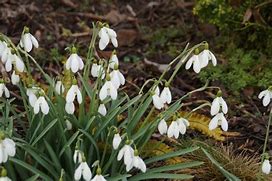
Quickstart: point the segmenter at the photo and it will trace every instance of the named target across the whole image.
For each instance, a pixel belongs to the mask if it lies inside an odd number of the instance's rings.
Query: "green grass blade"
[[[74,141],[77,137],[79,133],[79,131],[75,132],[72,136],[65,144],[59,154],[59,157],[61,157],[64,152],[65,152],[67,148],[70,148],[70,146]]]
[[[155,179],[168,179],[181,180],[185,180],[192,179],[193,177],[192,175],[182,174],[177,174],[161,173],[151,173],[147,172],[141,175],[136,175],[128,179],[128,181],[136,181],[152,179],[152,180]]]

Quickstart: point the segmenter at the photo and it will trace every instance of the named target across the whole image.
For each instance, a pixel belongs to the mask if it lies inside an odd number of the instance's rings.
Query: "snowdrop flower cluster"
[[[65,109],[68,114],[73,114],[75,110],[75,106],[73,102],[74,102],[75,98],[76,97],[77,97],[77,101],[80,105],[82,102],[82,95],[79,89],[78,85],[72,85],[68,91],[66,95],[66,100]]]
[[[77,52],[76,48],[74,46],[72,49],[72,53],[67,60],[65,66],[67,70],[71,70],[74,73],[78,72],[78,71],[83,69],[84,68],[84,64],[82,60],[78,55],[76,52]]]
[[[188,128],[190,124],[189,123],[187,119],[181,118],[176,119],[178,120],[172,121],[172,122],[169,127],[167,131],[167,135],[169,138],[174,137],[177,139],[179,137],[179,133],[180,134],[184,135],[186,132],[187,126]]]
[[[201,69],[207,66],[209,62],[210,59],[215,67],[217,65],[217,61],[214,55],[208,48],[208,44],[206,42],[205,47],[205,49],[201,52],[199,54],[199,49],[195,49],[194,55],[186,62],[185,68],[186,70],[190,69],[193,64],[193,70],[197,73],[199,73]]]
[[[29,98],[29,103],[34,109],[34,114],[38,114],[40,111],[45,115],[49,113],[49,107],[47,102],[44,96],[44,92],[39,88],[35,87],[33,88],[29,88],[26,93]],[[38,97],[35,95],[38,94]]]
[[[31,34],[29,32],[29,28],[26,28],[25,26],[24,32],[21,38],[20,43],[19,43],[21,47],[25,49],[26,52],[30,52],[32,50],[33,46],[36,48],[40,47],[39,46],[37,39]]]
[[[222,97],[221,96],[217,96],[213,101],[212,103],[210,112],[213,117],[209,124],[209,129],[212,130],[218,127],[218,125],[221,125],[222,130],[227,131],[228,129],[228,123],[224,115],[225,114],[228,112],[228,108],[226,103]]]
[[[9,91],[3,82],[1,83],[0,84],[0,97],[4,96],[3,95],[4,92],[5,97],[8,98],[10,97],[10,92]]]
[[[263,106],[267,106],[270,102],[272,97],[272,88],[268,88],[268,89],[261,92],[260,93],[258,96],[259,99],[264,99],[262,100]]]
[[[104,50],[109,43],[111,41],[114,47],[118,47],[117,36],[116,32],[112,29],[104,26],[104,27],[101,28],[98,34],[99,38],[100,36],[99,44],[99,48],[100,50]]]
[[[1,133],[2,135],[1,134],[2,139],[0,141],[0,164],[7,162],[9,156],[12,157],[14,157],[16,152],[15,142],[12,139],[8,138],[4,138],[3,140],[3,133]]]
[[[262,164],[262,168],[261,168],[263,173],[268,174],[270,173],[271,169],[271,165],[268,159],[265,159]]]
[[[118,162],[119,161],[124,157],[124,163],[126,166],[126,171],[128,172],[134,167],[139,169],[143,172],[146,172],[146,166],[142,158],[140,158],[137,150],[133,150],[133,149],[129,144],[125,144],[119,152],[117,158]]]

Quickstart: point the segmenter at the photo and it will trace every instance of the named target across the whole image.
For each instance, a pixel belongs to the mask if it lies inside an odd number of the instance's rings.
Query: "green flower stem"
[[[269,114],[269,119],[266,132],[265,140],[263,149],[262,158],[262,163],[264,160],[264,156],[263,155],[265,154],[268,140],[269,138],[269,133],[272,117],[272,107]]]

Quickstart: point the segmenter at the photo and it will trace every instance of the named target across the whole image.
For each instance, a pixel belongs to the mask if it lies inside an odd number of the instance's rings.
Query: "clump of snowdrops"
[[[172,101],[171,83],[179,70],[185,65],[185,69],[192,68],[197,73],[207,66],[210,60],[215,67],[218,61],[210,50],[207,42],[203,42],[192,47],[186,46],[182,52],[173,60],[159,78],[149,79],[141,88],[138,95],[134,97],[127,95],[125,91],[120,89],[127,82],[120,68],[116,47],[118,47],[117,34],[108,24],[98,22],[93,24],[93,31],[88,51],[86,56],[80,55],[78,50],[74,45],[68,48],[69,54],[61,72],[57,77],[47,74],[44,70],[31,55],[31,51],[39,47],[39,43],[30,32],[29,28],[25,27],[22,33],[20,42],[16,46],[7,36],[0,34],[0,54],[2,70],[2,76],[0,82],[0,102],[2,114],[0,136],[0,176],[2,180],[87,180],[143,180],[160,178],[169,179],[188,179],[194,176],[183,174],[176,174],[170,171],[183,169],[200,165],[203,162],[195,161],[163,166],[155,163],[196,150],[199,147],[192,147],[146,158],[142,157],[143,149],[154,133],[158,132],[164,136],[176,139],[185,134],[187,129],[190,125],[186,117],[180,117],[175,113],[183,106],[182,101],[192,94],[210,88],[217,90],[217,94],[211,104],[208,102],[197,107],[193,111],[206,106],[211,106],[211,113],[213,117],[208,128],[212,130],[220,126],[226,132],[228,128],[228,123],[224,115],[229,111],[219,88],[206,85],[187,94],[176,100]],[[96,48],[103,50],[107,47],[114,47],[110,60],[101,59],[96,52]],[[43,74],[43,80],[34,80],[32,73],[35,67]],[[11,84],[15,85],[19,91],[19,95],[9,93]],[[125,119],[120,121],[119,115],[125,115]],[[171,72],[171,77],[166,77],[166,72]],[[154,119],[150,120],[151,115],[157,113]]]

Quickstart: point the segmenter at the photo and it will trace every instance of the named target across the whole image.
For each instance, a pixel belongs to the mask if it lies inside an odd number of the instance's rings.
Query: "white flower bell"
[[[41,96],[35,101],[34,106],[34,114],[38,114],[40,111],[40,109],[42,113],[46,115],[47,114],[49,113],[49,107],[47,102],[44,96]]]
[[[272,91],[271,90],[272,88],[270,88],[261,92],[260,93],[258,96],[259,99],[263,99],[262,102],[264,106],[266,106],[270,103],[272,96]]]
[[[102,102],[107,96],[110,96],[112,100],[116,100],[117,98],[118,93],[116,88],[113,84],[109,75],[108,76],[107,74],[106,81],[102,87],[99,93],[99,97]]]
[[[24,33],[21,38],[20,42],[20,46],[26,50],[28,52],[30,52],[32,50],[33,46],[36,48],[40,47],[39,46],[37,39],[31,34],[29,32],[29,28],[25,28]]]
[[[0,58],[2,58],[2,55],[5,49],[8,48],[7,43],[3,41],[0,40]]]
[[[98,113],[99,113],[103,116],[105,116],[107,114],[107,110],[106,109],[105,104],[100,104],[98,108]]]
[[[168,129],[167,124],[165,120],[166,119],[162,119],[159,123],[158,125],[158,129],[161,135],[168,133],[167,132],[167,127]]]
[[[222,130],[227,131],[228,129],[228,123],[223,113],[219,113],[215,115],[212,119],[209,124],[209,129],[212,130],[218,127],[218,125],[221,125]]]
[[[123,75],[116,66],[115,69],[110,73],[111,81],[117,90],[122,84],[123,86],[125,83],[125,79]]]
[[[73,160],[75,164],[77,163],[81,163],[82,161],[82,155],[81,151],[76,149],[73,156]]]
[[[23,72],[25,67],[24,63],[23,62],[20,57],[15,54],[11,54],[11,52],[6,59],[2,59],[5,61],[5,69],[8,73],[9,72],[12,70],[12,64],[14,64],[16,68],[16,70],[20,71],[18,72]]]
[[[167,135],[169,138],[174,137],[177,139],[179,137],[179,133],[180,134],[184,135],[186,132],[186,130],[189,125],[189,124],[188,120],[187,120],[183,118],[178,118],[177,120],[173,121],[172,122],[169,127],[167,133]]]
[[[84,64],[82,60],[77,54],[76,52],[77,52],[76,48],[74,46],[72,49],[72,53],[67,60],[65,66],[67,70],[70,70],[70,68],[72,72],[75,73],[78,71],[83,69],[84,68]]]
[[[265,174],[270,174],[271,169],[271,165],[268,159],[265,159],[262,164],[262,172]]]
[[[14,70],[11,76],[11,81],[13,85],[17,85],[20,81],[20,79],[19,74],[18,76]]]
[[[130,145],[126,144],[125,144],[119,152],[117,158],[118,162],[119,161],[124,157],[124,164],[127,166],[131,164],[133,160],[134,156],[134,151],[132,147]]]
[[[170,104],[172,100],[172,96],[169,86],[167,86],[169,85],[165,86],[161,93],[160,97],[163,103],[166,104],[164,103]]]
[[[188,128],[190,124],[189,123],[187,119],[182,118],[178,118],[177,121],[179,127],[179,131],[183,136],[186,132],[187,126]]]
[[[65,88],[62,82],[61,81],[57,81],[55,86],[55,90],[58,95],[61,95],[63,92],[64,94]]]
[[[197,49],[196,48],[195,53],[186,63],[185,68],[186,70],[190,69],[190,68],[193,64],[193,70],[197,73],[199,73],[202,67],[200,59],[201,59],[200,55],[199,54],[199,50]]]
[[[8,89],[7,88],[4,83],[0,83],[0,97],[4,96],[3,95],[4,92],[5,97],[8,98],[10,97],[10,93]]]
[[[113,143],[112,142],[114,150],[117,150],[122,140],[122,139],[119,133],[115,133],[117,134],[114,134]]]
[[[111,56],[109,62],[109,67],[113,69],[114,69],[116,65],[119,67],[119,61],[115,51],[114,51]]]
[[[100,38],[99,43],[99,48],[100,50],[104,50],[109,43],[110,41],[110,39],[114,47],[118,47],[117,36],[116,32],[114,30],[107,27],[102,27],[99,32],[98,34]]]
[[[158,95],[160,95],[160,91],[158,85],[155,89],[155,93],[154,91],[152,97],[154,107],[159,110],[163,108],[164,106],[163,101],[162,101],[160,96]]]
[[[8,138],[5,138],[0,140],[0,162],[1,164],[7,162],[9,156],[12,157],[14,157],[16,152],[16,148],[15,143],[12,139]],[[1,137],[4,137],[2,134]]]
[[[79,89],[78,85],[72,85],[68,91],[66,95],[66,100],[65,109],[68,114],[73,114],[75,110],[75,106],[73,102],[74,102],[75,98],[76,97],[77,97],[77,101],[80,105],[82,102],[82,95]]]
[[[217,61],[214,55],[210,50],[206,49],[204,50],[199,54],[200,56],[201,64],[201,68],[203,68],[207,66],[209,62],[209,60],[213,60],[212,61],[213,66],[216,66],[217,65]]]
[[[212,116],[213,116],[219,113],[221,107],[223,113],[226,114],[228,111],[228,107],[224,99],[220,96],[219,96],[215,98],[212,103],[210,112]]]
[[[79,181],[81,178],[82,176],[85,181],[90,181],[92,177],[92,173],[87,163],[85,162],[81,162],[76,170],[75,169],[74,178],[77,181]]]
[[[93,77],[97,77],[101,76],[102,79],[106,78],[105,77],[105,72],[102,65],[95,63],[93,63],[92,66],[91,70],[91,74]]]
[[[141,170],[142,172],[146,172],[146,165],[142,158],[140,156],[139,158],[138,150],[135,150],[134,152],[134,156],[132,161],[130,165],[126,165],[126,169],[127,173],[129,171],[134,167]]]

